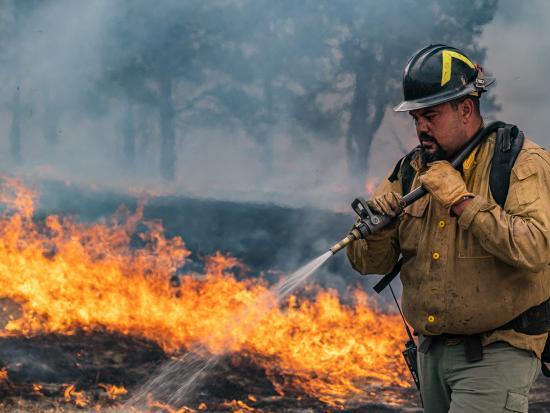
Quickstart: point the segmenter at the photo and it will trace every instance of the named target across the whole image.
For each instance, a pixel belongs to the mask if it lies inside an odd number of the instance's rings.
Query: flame
[[[372,196],[373,194],[380,182],[380,178],[378,177],[375,177],[371,178],[367,178],[366,182],[365,183],[365,189],[366,193],[368,196]]]
[[[40,384],[34,383],[32,384],[33,392],[42,394],[41,393],[43,386]]]
[[[149,394],[147,397],[147,403],[148,407],[155,409],[161,409],[161,410],[166,412],[167,413],[194,413],[197,411],[188,407],[184,406],[178,409],[175,409],[168,404],[160,402],[160,401],[153,400]]]
[[[365,389],[380,386],[410,386],[406,367],[401,358],[400,348],[405,337],[399,317],[378,312],[363,291],[357,290],[352,293],[352,304],[343,305],[335,291],[319,291],[314,299],[301,299],[292,295],[283,305],[278,305],[266,282],[259,279],[236,280],[231,271],[233,267],[246,268],[236,258],[218,253],[207,259],[204,274],[180,275],[177,289],[168,281],[180,271],[190,253],[180,237],[166,238],[161,222],[143,219],[143,204],[133,213],[121,207],[109,221],[92,224],[80,223],[71,218],[52,215],[39,222],[33,221],[34,203],[38,195],[14,180],[4,180],[0,188],[0,201],[6,206],[0,213],[0,289],[4,297],[19,304],[17,316],[10,319],[0,334],[6,336],[51,333],[73,334],[98,330],[121,333],[155,341],[168,353],[201,349],[213,354],[238,353],[250,358],[264,368],[279,394],[291,391],[304,392],[329,404],[338,406],[355,397],[371,397]],[[76,401],[86,398],[71,385],[67,388],[65,397]]]
[[[74,384],[70,384],[72,385],[68,385],[64,392],[64,397],[67,402],[73,401],[77,407],[82,407],[87,406],[89,402],[83,391],[76,391]]]
[[[224,402],[223,405],[225,407],[230,407],[232,412],[239,413],[253,412],[257,412],[258,410],[254,408],[249,406],[244,402],[240,400],[233,400],[230,402]]]
[[[111,400],[115,400],[118,396],[127,394],[129,392],[123,387],[125,386],[117,386],[110,384],[105,384],[100,383],[98,386],[104,389]]]
[[[1,370],[0,368],[0,383],[4,382],[8,380],[8,372],[6,368],[4,366]]]

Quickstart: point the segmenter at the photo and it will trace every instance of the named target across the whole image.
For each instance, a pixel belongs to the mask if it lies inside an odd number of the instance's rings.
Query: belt
[[[481,338],[480,334],[470,335],[441,334],[436,336],[425,336],[418,349],[419,352],[426,354],[434,342],[440,342],[449,346],[453,346],[464,343],[464,349],[465,357],[468,362],[476,362],[482,360],[483,356],[483,348],[481,342]]]
[[[444,334],[440,337],[444,344],[448,346],[454,346],[459,344],[463,342],[467,336],[463,335]]]

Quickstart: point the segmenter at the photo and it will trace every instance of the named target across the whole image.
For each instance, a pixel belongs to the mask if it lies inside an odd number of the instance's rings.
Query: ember
[[[148,397],[148,407],[154,409],[159,409],[164,412],[169,413],[194,413],[195,411],[196,410],[186,407],[182,407],[178,409],[174,409],[169,405],[168,404],[157,401],[151,399],[151,397]]]
[[[6,368],[4,366],[1,370],[0,368],[0,382],[2,382],[7,381],[8,377],[8,372]]]
[[[0,198],[5,207],[0,217],[0,286],[5,300],[17,306],[5,320],[2,335],[6,337],[31,337],[54,333],[68,336],[99,331],[122,334],[157,343],[166,353],[176,355],[189,350],[197,351],[204,356],[234,355],[233,364],[245,358],[262,369],[279,395],[308,396],[335,407],[374,399],[392,401],[392,395],[371,390],[387,387],[409,387],[408,373],[399,353],[405,335],[398,316],[376,312],[364,291],[356,290],[351,293],[351,304],[345,306],[334,291],[317,291],[314,299],[305,299],[292,295],[281,305],[277,305],[266,283],[260,279],[237,280],[231,273],[232,267],[246,268],[235,258],[218,254],[206,260],[204,274],[179,275],[179,285],[168,282],[183,266],[190,253],[180,237],[166,238],[160,222],[143,220],[143,206],[132,213],[122,207],[108,223],[82,224],[68,217],[47,216],[42,223],[33,220],[35,194],[14,180],[4,180]],[[87,396],[70,384],[65,390],[64,398],[80,406],[88,404]],[[125,389],[109,385],[101,385],[111,399],[124,394]],[[236,406],[246,412],[247,403],[237,400]],[[247,400],[254,403],[254,395]],[[245,315],[236,319],[235,314]]]
[[[67,402],[74,402],[76,406],[80,407],[84,407],[88,404],[88,400],[83,391],[76,391],[75,386],[72,384],[68,386],[64,392],[64,397]]]
[[[118,386],[107,384],[99,384],[98,386],[104,389],[111,400],[114,400],[121,395],[127,394],[129,392],[122,386]]]

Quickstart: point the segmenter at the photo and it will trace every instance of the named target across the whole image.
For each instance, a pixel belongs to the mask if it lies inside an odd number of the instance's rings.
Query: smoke
[[[510,122],[516,118],[527,132],[544,130],[543,104],[525,123],[518,116],[529,113],[528,97],[508,99],[522,83],[512,82],[522,59],[511,61],[499,39],[519,37],[515,44],[520,48],[544,20],[536,10],[549,10],[544,1],[533,3],[534,13],[526,5],[482,0],[465,6],[452,1],[400,1],[389,3],[366,0],[275,2],[264,0],[163,1],[153,5],[147,0],[76,2],[68,0],[13,0],[0,3],[0,135],[0,172],[42,182],[42,212],[72,213],[91,220],[109,214],[122,202],[133,207],[135,195],[161,196],[146,209],[147,216],[164,219],[170,235],[181,234],[198,260],[215,251],[231,252],[251,267],[252,274],[274,268],[287,273],[320,254],[345,234],[353,220],[348,203],[358,195],[367,195],[401,156],[418,142],[408,116],[390,111],[399,100],[401,72],[411,52],[429,43],[444,42],[463,48],[501,81],[494,91]],[[344,292],[355,276],[340,253],[318,271],[319,282]],[[539,45],[527,48],[540,58],[527,60],[538,69],[521,72],[525,87],[539,84],[534,78],[546,72],[542,40]],[[541,87],[533,87],[531,98],[547,103]]]
[[[149,210],[172,222],[172,234],[180,233],[206,255],[218,249],[233,253],[256,269],[277,268],[288,272],[321,253],[341,237],[352,221],[349,200],[369,192],[417,141],[409,116],[390,111],[400,98],[399,84],[402,69],[410,53],[427,43],[446,42],[465,49],[500,81],[491,93],[503,109],[491,116],[518,123],[529,135],[547,145],[545,112],[549,103],[546,78],[549,62],[545,54],[548,36],[540,36],[550,9],[544,0],[529,3],[481,1],[467,7],[444,1],[431,8],[405,1],[388,4],[370,1],[313,2],[215,1],[164,1],[152,7],[149,1],[86,1],[4,1],[0,6],[0,85],[0,133],[6,138],[0,141],[1,172],[43,181],[45,209],[97,217],[115,210],[117,202],[132,203],[132,197],[141,193],[163,196],[159,204],[174,196],[170,211],[182,210],[183,221],[160,207]],[[338,289],[344,289],[348,280],[333,277],[344,270],[344,258],[336,257],[320,271],[320,278],[336,283]],[[370,149],[370,156],[363,160],[349,156]],[[383,111],[378,125],[374,119],[377,105]],[[374,132],[372,146],[358,145],[369,137]],[[207,237],[197,223],[212,227]],[[320,209],[329,209],[337,213],[324,216]],[[242,205],[250,200],[267,204]],[[351,131],[354,124],[364,136]]]
[[[550,144],[550,137],[548,133],[550,122],[547,115],[550,110],[550,87],[548,81],[548,73],[550,73],[550,58],[548,52],[550,45],[550,37],[548,33],[548,22],[550,18],[550,5],[547,1],[537,0],[529,2],[519,2],[508,0],[501,0],[498,11],[492,24],[486,26],[480,39],[480,43],[487,47],[487,55],[486,66],[491,69],[498,80],[493,92],[502,110],[493,116],[504,121],[516,124],[525,132],[527,137],[548,148]]]
[[[346,210],[350,199],[363,190],[367,163],[371,178],[381,177],[400,155],[414,145],[409,126],[387,115],[398,99],[400,73],[410,53],[428,42],[453,40],[482,58],[484,52],[476,46],[476,35],[490,21],[495,8],[493,0],[477,2],[482,9],[456,7],[449,1],[434,3],[434,7],[421,7],[408,0],[389,5],[373,1],[310,2],[228,1],[163,1],[153,6],[147,1],[99,1],[92,2],[13,0],[0,4],[1,36],[0,46],[2,90],[0,97],[0,160],[4,172],[22,174],[31,179],[53,179],[119,191],[193,196],[238,201],[259,201],[296,206],[315,206],[337,210]],[[366,142],[374,137],[373,157],[366,158],[370,145],[361,146],[362,137],[349,130],[355,125],[364,129]],[[472,33],[463,35],[463,24],[472,28]]]

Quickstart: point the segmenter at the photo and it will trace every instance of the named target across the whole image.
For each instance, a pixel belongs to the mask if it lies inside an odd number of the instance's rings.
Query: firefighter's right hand
[[[372,198],[367,202],[369,206],[374,212],[381,213],[393,218],[400,215],[403,210],[405,206],[402,195],[396,192],[388,192],[388,193]]]

